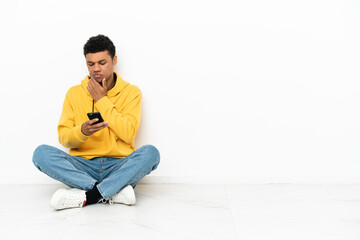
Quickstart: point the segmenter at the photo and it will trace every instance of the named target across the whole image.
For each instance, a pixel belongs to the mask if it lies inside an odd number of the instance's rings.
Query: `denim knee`
[[[49,150],[51,147],[47,145],[43,144],[43,145],[38,146],[35,150],[33,154],[33,156],[32,160],[35,166],[39,169],[42,164],[44,159],[44,153],[49,151]]]
[[[160,154],[158,150],[155,146],[151,145],[144,145],[142,148],[144,149],[142,150],[146,152],[147,160],[152,162],[152,165],[155,167],[152,169],[155,169],[159,163],[160,161]]]

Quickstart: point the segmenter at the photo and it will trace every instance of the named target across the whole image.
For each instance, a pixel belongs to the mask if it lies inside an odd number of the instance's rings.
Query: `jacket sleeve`
[[[61,115],[58,126],[58,137],[59,141],[64,147],[71,148],[76,148],[78,147],[89,138],[85,135],[81,132],[81,125],[76,126],[75,123],[75,117],[73,108],[71,103],[70,96],[70,90],[69,90],[66,95],[65,100],[63,104],[62,114]]]
[[[101,114],[104,120],[108,122],[108,126],[115,134],[119,138],[126,143],[130,145],[134,145],[135,137],[137,133],[140,124],[141,114],[141,102],[142,96],[141,92],[137,87],[133,86],[134,88],[129,92],[124,101],[122,106],[115,106],[115,104],[111,102],[107,96],[103,97],[95,103],[96,107]]]

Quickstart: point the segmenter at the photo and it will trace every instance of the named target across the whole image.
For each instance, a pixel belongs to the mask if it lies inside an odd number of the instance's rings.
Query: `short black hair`
[[[106,36],[99,34],[99,35],[91,37],[86,43],[84,46],[84,56],[89,53],[94,53],[101,52],[107,50],[112,59],[114,58],[116,51],[115,47],[112,41]]]

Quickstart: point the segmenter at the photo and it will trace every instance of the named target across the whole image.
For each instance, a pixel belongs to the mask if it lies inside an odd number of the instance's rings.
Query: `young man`
[[[84,46],[84,53],[90,76],[85,77],[80,84],[70,88],[66,95],[58,127],[59,141],[64,147],[70,148],[69,154],[51,146],[41,145],[35,151],[33,157],[34,164],[40,171],[72,188],[71,190],[63,189],[56,191],[51,200],[50,205],[57,210],[84,206],[101,202],[119,203],[133,205],[136,201],[133,189],[139,180],[157,168],[160,158],[158,150],[153,146],[147,145],[135,150],[134,141],[139,127],[141,115],[141,91],[135,86],[124,81],[114,70],[117,60],[115,53],[115,47],[109,38],[101,35],[90,38]],[[95,111],[99,112],[104,121],[97,124],[98,118],[89,120],[87,113]]]

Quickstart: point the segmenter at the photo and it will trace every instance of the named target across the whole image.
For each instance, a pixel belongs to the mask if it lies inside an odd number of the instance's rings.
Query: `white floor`
[[[51,196],[61,185],[0,185],[0,239],[130,239],[183,240],[192,239],[261,240],[307,240],[311,239],[322,240],[360,240],[360,185],[288,185],[284,184],[264,185],[203,185],[143,184],[136,187],[137,204],[132,206],[101,204],[89,206],[79,209],[72,209],[60,211],[54,211],[48,206]]]

